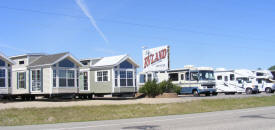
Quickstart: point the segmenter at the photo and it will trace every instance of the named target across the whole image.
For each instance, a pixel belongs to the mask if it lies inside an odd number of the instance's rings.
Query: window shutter
[[[17,89],[19,89],[19,73],[17,71]]]
[[[24,86],[26,90],[26,72],[24,72],[24,78],[25,82],[24,80],[25,86]]]
[[[41,85],[40,83],[41,87],[41,92],[43,92],[43,68],[42,67],[40,73],[40,77]]]

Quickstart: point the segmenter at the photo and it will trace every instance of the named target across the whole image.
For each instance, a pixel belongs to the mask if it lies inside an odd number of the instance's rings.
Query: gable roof
[[[29,67],[39,66],[52,65],[53,65],[64,59],[68,57],[72,58],[79,66],[82,66],[82,64],[75,58],[69,53],[67,52],[63,52],[65,53],[60,53],[56,54],[48,55],[41,56],[35,60],[31,63],[30,62]]]
[[[134,60],[127,55],[120,55],[116,56],[113,56],[100,58],[102,59],[100,60],[93,65],[93,67],[101,67],[112,66],[116,66],[120,64],[122,62],[126,60],[129,60],[134,66],[139,67],[138,64],[136,64]]]
[[[11,64],[15,64],[15,62],[10,59],[6,56],[4,54],[0,53],[0,58],[1,58],[10,63]]]

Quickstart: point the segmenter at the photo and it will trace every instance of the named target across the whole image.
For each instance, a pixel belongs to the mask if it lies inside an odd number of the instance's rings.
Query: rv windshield
[[[199,79],[202,80],[215,80],[214,73],[213,71],[199,71]]]

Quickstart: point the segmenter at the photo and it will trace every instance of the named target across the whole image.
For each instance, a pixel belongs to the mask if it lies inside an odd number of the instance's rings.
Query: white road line
[[[93,128],[101,127],[112,126],[126,125],[133,124],[140,124],[145,123],[158,122],[171,121],[176,120],[191,119],[195,118],[210,117],[216,116],[216,114],[212,115],[208,115],[202,116],[203,115],[198,116],[186,117],[179,118],[167,119],[161,119],[146,121],[134,122],[124,123],[110,124],[104,125],[87,126],[78,127],[62,128],[44,129],[47,130],[65,130],[76,129]],[[270,109],[274,110],[275,108],[275,107],[269,107],[267,108],[258,108],[250,110],[243,110],[235,112],[233,113],[244,113],[257,111],[261,111]],[[230,113],[225,113],[222,115],[230,115],[232,111],[227,111]],[[223,111],[218,111],[221,112]],[[203,114],[202,112],[201,114]],[[218,112],[217,114],[219,114]]]

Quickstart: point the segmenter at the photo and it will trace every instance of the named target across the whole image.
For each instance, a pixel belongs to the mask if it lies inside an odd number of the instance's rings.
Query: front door
[[[88,85],[88,72],[84,71],[86,72],[81,72],[80,75],[79,79],[80,81],[80,89],[81,91],[85,91],[89,90]]]
[[[31,90],[33,92],[42,92],[42,73],[41,69],[36,69],[38,70],[31,70],[31,87],[32,85]]]

